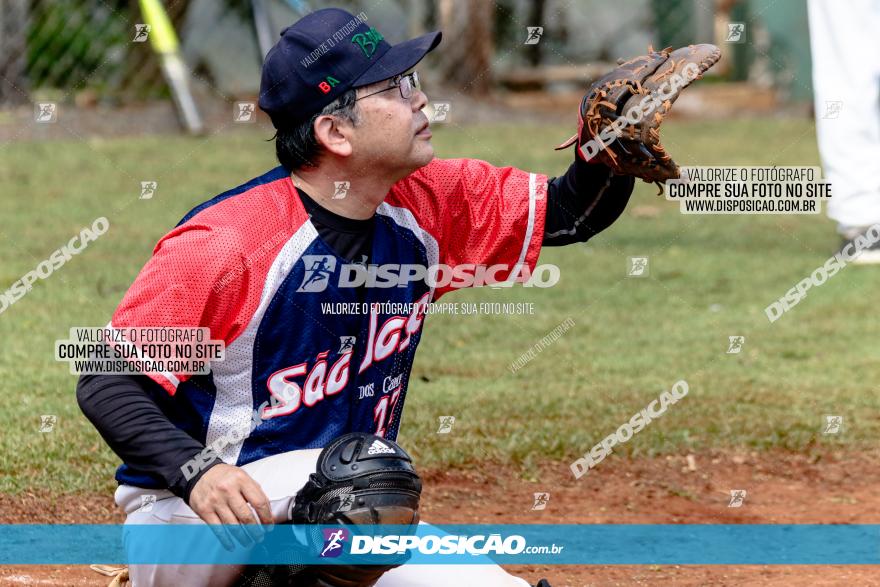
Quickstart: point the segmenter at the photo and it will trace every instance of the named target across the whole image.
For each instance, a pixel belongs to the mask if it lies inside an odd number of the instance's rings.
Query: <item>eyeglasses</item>
[[[396,76],[392,81],[392,86],[358,98],[355,101],[361,100],[368,97],[394,89],[395,87],[399,89],[401,97],[405,100],[409,100],[412,96],[415,90],[421,89],[418,73],[414,71],[409,74]]]

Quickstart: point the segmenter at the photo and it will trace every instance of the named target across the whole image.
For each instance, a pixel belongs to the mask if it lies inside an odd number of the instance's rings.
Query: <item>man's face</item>
[[[410,99],[403,99],[399,87],[393,87],[394,79],[388,79],[371,85],[357,88],[357,97],[368,96],[357,101],[360,122],[351,138],[353,149],[354,164],[360,169],[383,170],[396,179],[402,178],[433,160],[434,152],[430,141],[431,135],[426,115],[421,111],[427,103],[427,97],[423,92],[414,88]]]

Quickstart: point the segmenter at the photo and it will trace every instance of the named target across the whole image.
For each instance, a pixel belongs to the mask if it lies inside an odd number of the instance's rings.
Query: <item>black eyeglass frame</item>
[[[414,92],[421,89],[419,78],[417,71],[414,71],[408,74],[396,76],[392,82],[392,86],[355,99],[355,102],[374,95],[392,90],[396,88],[399,89],[401,97],[405,100],[410,100]],[[409,80],[408,84],[401,83],[405,80]],[[405,87],[410,89],[405,91]],[[410,95],[405,95],[407,93]]]

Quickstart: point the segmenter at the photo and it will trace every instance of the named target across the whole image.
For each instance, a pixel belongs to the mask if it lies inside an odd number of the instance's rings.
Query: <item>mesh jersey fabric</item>
[[[287,172],[279,167],[194,208],[159,243],[113,315],[110,327],[208,327],[212,338],[226,343],[226,360],[214,362],[210,374],[146,373],[169,393],[158,405],[174,424],[204,444],[218,446],[218,455],[227,463],[240,465],[284,451],[320,447],[345,432],[362,431],[396,439],[410,374],[428,303],[453,290],[452,286],[433,288],[423,281],[410,281],[404,287],[353,289],[333,285],[345,260],[337,256],[315,231]],[[547,176],[508,167],[499,168],[475,159],[437,159],[395,184],[377,211],[370,262],[378,264],[458,265],[464,263],[508,266],[496,276],[504,282],[519,263],[533,270],[538,261],[544,230]],[[149,487],[154,483],[121,466],[116,475],[119,482]],[[331,309],[357,303],[364,312],[339,314]],[[325,273],[322,283],[304,286],[319,269]],[[386,312],[378,304],[390,303],[408,311]]]

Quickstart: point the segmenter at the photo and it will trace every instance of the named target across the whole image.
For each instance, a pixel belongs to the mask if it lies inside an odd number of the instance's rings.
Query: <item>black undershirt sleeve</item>
[[[200,466],[199,472],[189,480],[184,477],[181,467],[204,449],[204,445],[173,424],[163,411],[159,403],[172,403],[166,391],[146,376],[122,375],[82,375],[78,383],[77,398],[80,408],[115,453],[138,474],[145,475],[188,502],[192,489],[205,472],[222,461],[216,457],[205,466]],[[375,220],[355,220],[342,217],[323,208],[300,189],[301,199],[321,237],[339,256],[354,262],[368,262]]]
[[[612,224],[624,211],[633,190],[635,179],[630,176],[614,175],[608,167],[600,164],[590,164],[577,158],[564,175],[550,180],[548,186],[548,195],[543,246],[559,246],[580,242],[585,242]]]
[[[190,492],[202,475],[213,466],[222,462],[216,458],[208,464],[201,467],[199,472],[189,480],[185,478],[181,467],[204,449],[204,445],[174,425],[162,411],[154,398],[156,394],[168,394],[160,386],[145,376],[125,375],[81,375],[76,392],[79,406],[113,451],[129,466],[138,473],[149,476],[188,503]]]

